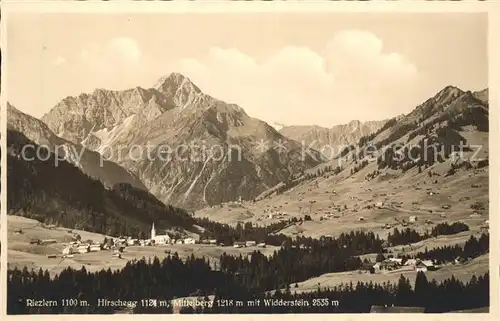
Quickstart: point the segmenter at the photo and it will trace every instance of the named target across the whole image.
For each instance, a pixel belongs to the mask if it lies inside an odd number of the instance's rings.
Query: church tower
[[[154,239],[156,235],[155,227],[154,226],[154,222],[153,222],[151,230],[151,239]]]

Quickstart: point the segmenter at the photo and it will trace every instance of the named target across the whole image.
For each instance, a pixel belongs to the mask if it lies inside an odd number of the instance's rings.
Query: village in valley
[[[65,244],[60,254],[48,254],[46,258],[74,258],[74,254],[84,254],[92,252],[96,252],[107,251],[111,253],[113,257],[121,258],[127,247],[164,247],[176,245],[188,245],[201,244],[222,247],[227,246],[222,243],[218,243],[216,239],[202,239],[198,236],[190,237],[175,237],[167,233],[158,235],[153,222],[149,239],[143,239],[133,238],[129,236],[125,236],[114,238],[106,235],[101,241],[97,240],[82,240],[81,235],[72,230],[68,230],[73,240]],[[231,245],[235,248],[245,248],[249,247],[262,248],[266,248],[266,243],[252,240],[246,241],[236,241]],[[30,245],[45,246],[57,243],[56,239],[43,239],[33,238],[29,241]],[[14,234],[24,234],[23,229],[16,229]],[[53,229],[57,226],[49,225],[43,225],[47,229]],[[168,249],[165,253],[172,253]]]

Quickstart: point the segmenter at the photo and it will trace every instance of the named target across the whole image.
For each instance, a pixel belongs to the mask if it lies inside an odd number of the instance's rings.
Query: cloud
[[[136,63],[140,61],[142,57],[142,54],[138,44],[134,39],[126,37],[117,37],[111,39],[106,43],[101,45],[97,44],[91,44],[84,48],[83,48],[78,52],[77,57],[81,62],[87,62],[87,63],[104,65],[108,67],[113,67],[120,63]]]
[[[345,30],[334,35],[321,51],[317,52],[307,47],[291,46],[283,48],[263,61],[257,61],[253,57],[234,48],[212,47],[203,59],[185,58],[171,63],[168,69],[186,74],[207,93],[223,100],[241,105],[250,115],[271,122],[275,121],[287,124],[314,124],[330,126],[356,119],[365,120],[391,117],[412,109],[418,96],[414,89],[422,80],[417,68],[398,52],[383,52],[383,41],[372,33],[358,30]]]
[[[81,49],[77,56],[78,56],[79,59],[85,61],[89,59],[90,58],[90,54],[89,50],[85,49]]]
[[[138,61],[141,57],[141,52],[137,43],[134,39],[125,37],[118,37],[113,39],[108,43],[107,48],[108,53],[116,58],[125,60],[127,62],[134,62]]]
[[[66,64],[67,62],[66,58],[65,58],[61,56],[58,56],[54,59],[53,64],[53,65],[57,66],[61,66]]]
[[[388,118],[412,110],[422,96],[422,84],[426,83],[415,66],[399,52],[385,52],[382,40],[372,33],[360,30],[345,30],[335,34],[319,51],[307,47],[291,45],[281,48],[262,61],[235,48],[210,47],[203,57],[186,57],[166,63],[160,57],[155,59],[143,52],[135,39],[125,37],[115,37],[103,43],[88,43],[68,59],[66,67],[58,70],[57,76],[64,85],[64,91],[76,95],[82,92],[92,92],[95,88],[124,89],[139,86],[148,87],[153,85],[158,73],[179,72],[185,74],[205,92],[219,99],[242,106],[249,115],[271,122],[277,122],[289,125],[308,125],[315,124],[328,127],[341,123],[346,123],[354,119],[369,120]],[[68,82],[63,79],[78,79],[78,82]]]
[[[137,42],[133,38],[125,37],[116,37],[100,43],[87,43],[74,53],[66,74],[60,77],[69,77],[78,78],[78,82],[74,84],[71,90],[73,95],[83,92],[91,92],[96,88],[103,88],[120,90],[137,86],[145,86],[144,80],[147,76],[144,70],[148,69],[148,57],[144,56]]]

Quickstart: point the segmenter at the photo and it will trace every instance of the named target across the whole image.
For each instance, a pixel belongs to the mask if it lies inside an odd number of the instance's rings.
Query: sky
[[[93,92],[97,88],[121,90],[138,86],[152,88],[160,77],[176,72],[184,74],[207,94],[224,101],[240,105],[249,115],[271,123],[290,125],[316,125],[329,127],[355,120],[365,121],[385,119],[409,112],[449,84],[471,92],[488,87],[487,32],[487,15],[482,13],[265,13],[199,14],[161,13],[112,14],[78,13],[50,14],[17,13],[7,16],[7,100],[17,108],[39,118],[65,97]]]

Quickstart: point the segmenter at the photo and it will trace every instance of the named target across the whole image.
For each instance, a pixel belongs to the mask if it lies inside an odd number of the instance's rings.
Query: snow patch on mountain
[[[137,117],[137,115],[131,115],[125,119],[122,123],[110,129],[106,128],[97,131],[93,133],[95,136],[101,140],[101,145],[95,150],[101,154],[105,153],[121,136],[123,134],[125,134],[134,128],[134,121]]]

